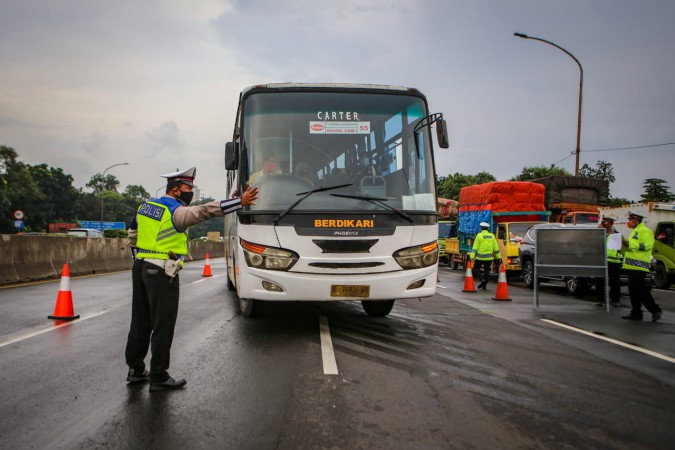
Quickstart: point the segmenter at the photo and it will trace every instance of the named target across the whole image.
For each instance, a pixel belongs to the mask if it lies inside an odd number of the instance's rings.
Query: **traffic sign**
[[[101,228],[101,221],[80,221],[81,228],[86,228],[95,229],[101,231],[108,229],[125,229],[126,226],[125,222],[102,222],[103,230]]]
[[[22,220],[15,220],[14,222],[14,226],[15,228],[20,230],[21,229],[24,227],[24,221]]]
[[[15,212],[14,210],[14,218],[18,220],[20,220],[24,218],[24,212],[20,210],[16,210]]]

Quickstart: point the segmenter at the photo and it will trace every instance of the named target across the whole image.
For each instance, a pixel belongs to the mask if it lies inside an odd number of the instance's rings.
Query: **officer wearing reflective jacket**
[[[612,235],[619,233],[613,228],[614,222],[613,218],[608,217],[603,217],[598,228],[605,228],[607,237],[606,240],[606,246],[608,273],[608,278],[607,283],[609,286],[609,294],[612,306],[620,306],[620,273],[623,256],[620,250],[610,248],[610,243],[612,240]],[[605,282],[604,278],[596,278],[596,288],[595,290],[597,303],[600,307],[605,305]]]
[[[625,243],[628,248],[624,255],[623,269],[628,272],[628,286],[632,309],[630,314],[622,317],[623,319],[640,321],[643,319],[642,304],[652,315],[652,322],[658,321],[662,315],[662,310],[655,302],[648,287],[646,286],[645,279],[650,267],[654,238],[653,232],[643,224],[644,216],[629,210],[629,220],[627,224],[631,230],[628,239]]]
[[[485,290],[487,285],[490,269],[495,259],[501,259],[501,257],[496,239],[494,235],[488,231],[489,225],[486,221],[479,224],[481,231],[476,236],[474,240],[472,250],[470,254],[470,258],[475,261],[474,271],[482,270],[482,280],[477,289]]]
[[[168,179],[165,196],[147,201],[140,206],[129,230],[130,245],[138,248],[132,270],[133,293],[132,300],[132,315],[125,355],[129,369],[127,381],[132,383],[150,380],[150,391],[182,388],[186,383],[185,379],[173,379],[168,372],[171,347],[178,310],[179,296],[179,271],[188,252],[186,228],[214,217],[228,214],[254,202],[257,198],[258,188],[247,189],[241,197],[194,206],[188,206],[192,200],[196,168],[161,176]],[[149,373],[145,368],[144,360],[151,345],[152,353]]]

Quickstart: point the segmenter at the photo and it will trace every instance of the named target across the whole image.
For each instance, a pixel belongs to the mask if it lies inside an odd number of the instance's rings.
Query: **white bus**
[[[229,192],[243,192],[247,185],[259,186],[259,201],[225,217],[225,238],[229,288],[237,292],[242,315],[251,317],[259,314],[265,301],[360,301],[369,316],[386,316],[392,309],[395,299],[434,296],[437,278],[438,234],[431,125],[435,123],[438,146],[448,148],[447,126],[441,114],[429,114],[425,96],[416,89],[385,85],[284,83],[252,86],[241,92],[232,142],[226,143],[225,160]]]

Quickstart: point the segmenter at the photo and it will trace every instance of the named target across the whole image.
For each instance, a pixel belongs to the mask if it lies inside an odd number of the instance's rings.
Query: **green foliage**
[[[103,235],[107,238],[126,238],[128,237],[128,233],[126,229],[105,229]]]
[[[207,236],[208,231],[218,231],[222,236],[224,232],[224,217],[216,217],[209,220],[200,223],[189,228],[188,229],[188,236],[190,240],[198,238],[202,236]],[[192,205],[198,205],[208,203],[213,201],[214,199],[210,198],[206,198],[206,199],[192,203]]]
[[[609,201],[609,206],[613,207],[620,206],[621,206],[634,203],[634,202],[628,199],[624,198],[610,198]]]
[[[459,193],[462,187],[496,181],[496,178],[488,172],[483,171],[475,175],[467,175],[456,173],[447,177],[439,177],[437,185],[437,194],[439,197],[457,200],[459,199]]]
[[[542,178],[550,176],[569,176],[573,175],[566,170],[566,169],[554,166],[533,166],[531,167],[524,167],[521,173],[515,177],[511,178],[511,181],[527,181],[535,179]]]
[[[657,178],[648,178],[643,182],[644,194],[641,195],[642,201],[647,202],[666,202],[675,201],[675,197],[666,184],[665,180]]]
[[[49,223],[58,222],[95,221],[102,220],[107,221],[128,222],[133,218],[138,206],[150,196],[142,186],[131,185],[121,194],[116,190],[120,182],[112,175],[103,176],[95,174],[86,186],[93,189],[93,193],[85,192],[72,186],[73,178],[60,168],[54,168],[44,164],[32,166],[19,161],[17,152],[10,147],[0,146],[0,233],[15,233],[13,212],[20,209],[25,213],[24,221],[25,225],[24,232],[37,231],[47,231]]]
[[[105,176],[105,177],[97,173],[90,180],[86,185],[86,187],[93,189],[94,193],[99,193],[105,191],[116,191],[119,184],[119,180],[115,176],[110,174]]]
[[[609,182],[609,183],[613,183],[615,180],[612,164],[608,162],[600,160],[596,162],[596,168],[594,169],[587,165],[589,164],[584,164],[579,170],[579,176],[585,177],[605,180]]]

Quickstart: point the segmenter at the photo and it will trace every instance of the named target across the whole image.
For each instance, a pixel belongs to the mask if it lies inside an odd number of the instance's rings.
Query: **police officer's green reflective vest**
[[[186,233],[178,231],[174,226],[172,219],[172,215],[176,208],[183,206],[181,202],[171,197],[163,197],[159,199],[154,199],[144,203],[139,207],[136,218],[138,225],[137,245],[138,249],[137,258],[168,259],[168,252],[172,252],[179,256],[188,254],[187,242],[188,238]]]
[[[487,230],[483,230],[476,235],[470,255],[470,259],[483,260],[487,260],[500,259],[501,257],[495,236]]]
[[[610,233],[607,237],[606,245],[607,247],[607,258],[608,262],[613,263],[619,263],[619,265],[622,261],[623,256],[620,251],[621,250],[613,250],[609,249],[609,244],[611,237],[611,235],[614,233]]]
[[[623,269],[645,271],[649,271],[654,241],[654,234],[642,222],[638,226],[630,231],[628,242],[628,249],[624,256]]]

